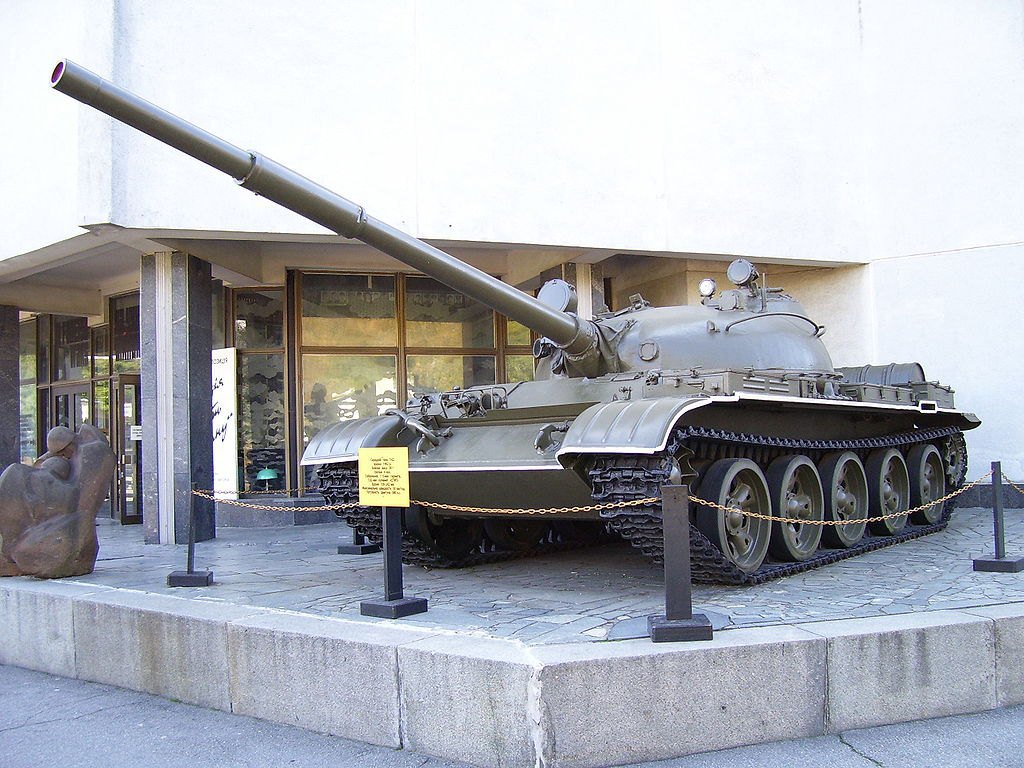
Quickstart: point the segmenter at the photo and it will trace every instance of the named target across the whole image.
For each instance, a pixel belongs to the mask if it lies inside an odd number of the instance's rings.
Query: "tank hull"
[[[344,491],[327,480],[323,490],[330,500],[355,502],[358,492],[353,480],[359,448],[369,443],[409,446],[413,505],[408,516],[421,522],[407,526],[408,561],[431,566],[461,566],[526,554],[553,544],[565,544],[556,532],[560,524],[596,521],[622,536],[656,562],[661,558],[660,504],[650,502],[664,484],[684,479],[712,502],[722,489],[705,487],[728,465],[753,467],[766,478],[786,462],[809,464],[812,479],[842,455],[856,467],[866,467],[888,451],[902,467],[923,451],[941,454],[942,489],[962,484],[967,462],[961,434],[979,424],[973,415],[939,403],[946,390],[857,384],[833,398],[799,396],[802,379],[777,372],[719,371],[688,379],[690,391],[665,396],[665,384],[678,391],[687,388],[671,374],[656,377],[619,374],[592,380],[565,379],[521,384],[505,398],[504,407],[470,417],[441,411],[429,415],[430,427],[443,437],[434,445],[393,415],[367,420],[364,430],[351,423],[332,429],[361,437],[340,442],[329,433],[309,447],[305,461],[324,465],[327,478],[340,471],[348,477]],[[695,580],[753,584],[942,529],[948,509],[930,519],[910,520],[890,531],[867,531],[845,546],[817,544],[799,561],[767,553],[751,568],[729,550],[737,536],[715,531],[719,515],[694,504],[691,529]],[[479,546],[438,552],[417,533],[429,524],[436,535],[446,524],[459,526],[465,537],[479,536]],[[512,530],[523,519],[522,510],[544,510],[529,546],[507,551],[497,544],[503,525]],[[377,512],[360,508],[343,516],[360,531],[374,538]],[[870,502],[865,491],[860,514],[866,518]],[[907,484],[901,502],[908,509],[911,485]]]

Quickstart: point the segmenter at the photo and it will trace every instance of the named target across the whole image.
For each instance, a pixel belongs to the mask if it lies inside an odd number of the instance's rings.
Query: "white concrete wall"
[[[979,3],[962,0],[870,0],[864,3],[863,81],[865,106],[866,207],[871,258],[922,254],[1024,241],[1024,28],[1024,5],[1018,0],[989,0]]]
[[[89,59],[97,69],[109,72],[113,54],[112,0],[57,0],[41,3],[16,0],[0,4],[0,173],[0,219],[3,223],[3,235],[0,239],[0,259],[27,252],[82,234],[81,224],[111,220],[109,201],[111,185],[110,148],[110,121],[98,115],[90,115],[48,88],[49,77],[59,58]]]
[[[87,20],[79,9],[55,21],[82,44],[43,42],[50,29],[23,22],[18,0],[0,12],[12,49],[46,49],[48,60],[64,54],[241,145],[256,148],[366,204],[376,214],[425,237],[643,250],[739,253],[805,259],[859,259],[863,251],[860,160],[854,148],[861,133],[857,3],[792,2],[720,4],[651,2],[548,3],[400,2],[381,4],[308,0],[294,5],[248,0],[162,3],[128,0],[107,4],[112,19]],[[310,232],[316,228],[232,189],[229,181],[126,129],[114,128],[113,221],[126,226],[222,230]],[[36,101],[57,99],[40,84],[53,63],[27,62],[9,75]],[[39,173],[69,182],[68,166],[43,160]],[[112,23],[117,45],[102,41]],[[46,119],[35,113],[24,130]]]
[[[382,218],[429,238],[856,262],[873,258],[1019,241],[1024,172],[1022,7],[1019,1],[917,0],[913,2],[782,0],[766,2],[617,2],[484,4],[463,0],[401,1],[384,4],[309,0],[291,5],[262,0],[151,2],[144,0],[82,0],[47,3],[13,0],[0,6],[4,64],[0,102],[7,119],[0,128],[9,178],[0,192],[13,224],[0,249],[1,258],[71,234],[75,224],[112,220],[124,226],[264,232],[314,232],[316,227],[232,188],[229,181],[147,138],[109,122],[47,90],[44,80],[56,59],[66,55],[245,147],[254,147],[364,203]]]

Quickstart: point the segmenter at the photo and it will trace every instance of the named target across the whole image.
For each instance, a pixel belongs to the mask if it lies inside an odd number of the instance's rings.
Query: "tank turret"
[[[524,324],[537,333],[537,381],[483,385],[419,395],[408,407],[325,427],[310,440],[301,464],[316,465],[320,491],[329,502],[347,505],[344,520],[373,541],[381,540],[380,512],[358,506],[358,452],[362,446],[408,446],[412,503],[404,516],[403,559],[430,566],[462,566],[584,543],[600,532],[618,534],[656,561],[662,554],[660,488],[686,479],[702,503],[690,513],[694,579],[747,584],[784,575],[944,528],[951,512],[946,492],[962,485],[968,468],[964,432],[981,423],[974,415],[955,409],[951,388],[929,381],[916,363],[835,369],[821,338],[823,330],[790,295],[769,286],[750,262],[737,258],[727,269],[732,287],[720,291],[711,279],[700,281],[700,305],[655,308],[636,295],[625,309],[584,319],[575,312],[572,290],[564,283],[548,284],[536,299],[373,217],[360,206],[261,155],[238,148],[66,60],[51,73],[53,87],[234,177],[242,186],[340,234],[361,241]],[[546,507],[543,519],[521,514]]]

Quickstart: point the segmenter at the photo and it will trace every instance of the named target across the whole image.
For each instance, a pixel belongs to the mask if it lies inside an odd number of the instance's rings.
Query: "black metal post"
[[[402,528],[400,508],[386,507],[382,509],[384,568],[384,600],[363,601],[360,605],[360,614],[374,617],[395,619],[427,611],[427,600],[423,598],[404,597],[401,555],[401,540]]]
[[[381,552],[382,549],[380,545],[371,543],[366,541],[365,537],[354,528],[351,529],[352,540],[351,544],[342,544],[338,545],[337,550],[338,554],[359,555],[371,554]]]
[[[995,557],[1000,560],[1005,558],[1005,543],[1003,497],[1001,462],[992,462],[993,513],[994,519]]]
[[[665,596],[666,611],[664,615],[653,615],[648,618],[648,634],[653,642],[664,642],[710,640],[713,636],[712,624],[706,616],[702,614],[693,615],[692,608],[689,518],[689,486],[662,486],[662,507],[664,550]]]
[[[189,498],[189,514],[187,528],[187,564],[186,571],[175,571],[168,575],[167,584],[171,587],[195,587],[208,586],[213,583],[213,571],[207,571],[195,572],[194,567],[195,527],[195,499],[196,483],[192,483]]]
[[[1001,462],[997,461],[992,463],[993,522],[994,530],[994,540],[995,558],[978,558],[973,560],[973,571],[1016,573],[1024,570],[1024,558],[1014,559],[1006,559],[1005,554],[1005,543],[1003,493]]]

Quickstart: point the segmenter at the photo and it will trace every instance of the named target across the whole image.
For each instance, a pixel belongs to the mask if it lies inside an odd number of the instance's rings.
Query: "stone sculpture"
[[[94,517],[109,488],[115,463],[115,457],[103,433],[93,426],[83,425],[77,433],[65,426],[54,427],[47,435],[47,451],[31,465],[11,464],[0,475],[0,576],[30,575],[42,578],[57,578],[87,574],[93,571],[99,550]]]

